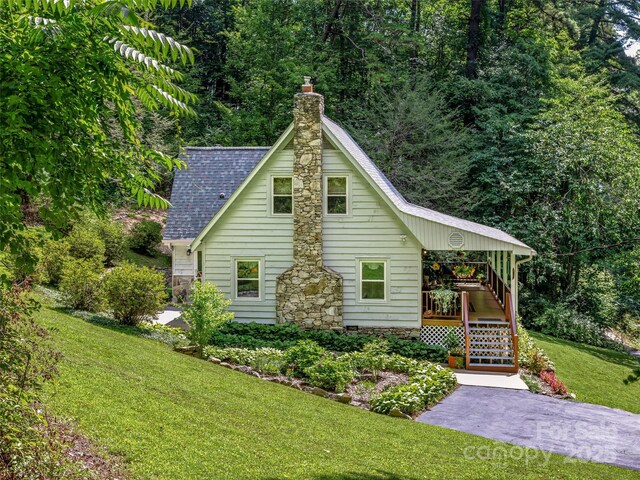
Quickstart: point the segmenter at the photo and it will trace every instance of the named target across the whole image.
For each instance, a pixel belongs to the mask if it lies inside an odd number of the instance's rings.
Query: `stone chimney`
[[[277,318],[280,323],[293,322],[305,328],[327,329],[332,328],[342,328],[342,305],[343,301],[342,278],[339,274],[325,267],[323,263],[323,241],[322,236],[323,202],[322,149],[323,144],[322,123],[324,100],[322,96],[314,92],[309,77],[305,77],[305,83],[302,87],[302,93],[296,94],[293,114],[294,118],[293,211],[293,265],[277,278],[276,297]]]

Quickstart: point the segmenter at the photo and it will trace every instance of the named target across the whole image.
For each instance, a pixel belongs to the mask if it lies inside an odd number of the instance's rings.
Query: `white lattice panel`
[[[450,329],[454,330],[460,340],[462,346],[465,344],[464,334],[464,330],[462,326],[453,327],[445,326],[426,325],[421,327],[420,340],[428,344],[444,346],[444,341]]]

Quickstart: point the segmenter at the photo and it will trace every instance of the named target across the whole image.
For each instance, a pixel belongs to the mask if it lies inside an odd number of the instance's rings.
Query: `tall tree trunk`
[[[470,79],[476,79],[478,75],[478,60],[481,44],[481,11],[484,4],[485,0],[471,0],[471,7],[469,19],[468,30],[467,58],[466,63],[466,76]]]
[[[325,21],[322,38],[323,44],[328,39],[329,35],[332,30],[335,23],[339,18],[339,13],[342,2],[342,0],[335,0],[331,14],[331,17]]]
[[[606,0],[600,0],[597,12],[594,18],[591,30],[589,35],[588,42],[589,47],[594,44],[597,38],[598,31],[601,23],[605,15],[606,10],[605,8],[606,4]]]
[[[498,31],[502,31],[506,19],[507,5],[507,0],[499,0],[499,11],[498,16],[497,27]]]
[[[410,27],[411,37],[413,44],[410,50],[409,57],[412,81],[415,81],[415,76],[417,68],[418,58],[419,53],[418,50],[418,44],[417,33],[420,29],[421,5],[420,0],[412,0],[411,6]]]

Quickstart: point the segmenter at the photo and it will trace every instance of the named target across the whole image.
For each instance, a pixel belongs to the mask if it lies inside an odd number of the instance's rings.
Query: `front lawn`
[[[540,452],[526,449],[524,457],[502,459],[506,445],[455,431],[367,412],[269,382],[171,351],[166,345],[132,335],[129,329],[96,325],[47,308],[37,314],[38,321],[50,329],[65,356],[60,366],[60,377],[47,390],[48,402],[54,413],[76,419],[82,431],[114,453],[122,455],[135,478],[172,479],[257,479],[376,480],[438,478],[576,478],[633,478],[636,473],[614,467],[574,461],[549,453],[547,464]],[[495,460],[486,459],[494,447],[499,449]]]
[[[640,413],[640,359],[625,353],[560,339],[534,332],[529,332],[540,346],[544,349],[556,366],[557,375],[567,386],[570,392],[575,393],[579,401],[604,405],[629,411],[635,413]]]

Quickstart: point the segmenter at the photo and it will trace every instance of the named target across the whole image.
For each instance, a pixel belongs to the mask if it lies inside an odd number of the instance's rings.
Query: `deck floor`
[[[505,314],[499,303],[494,297],[491,291],[485,286],[481,289],[468,290],[470,303],[473,308],[472,312],[470,308],[469,317],[470,320],[476,320],[480,318],[496,318],[501,320],[505,320]]]

